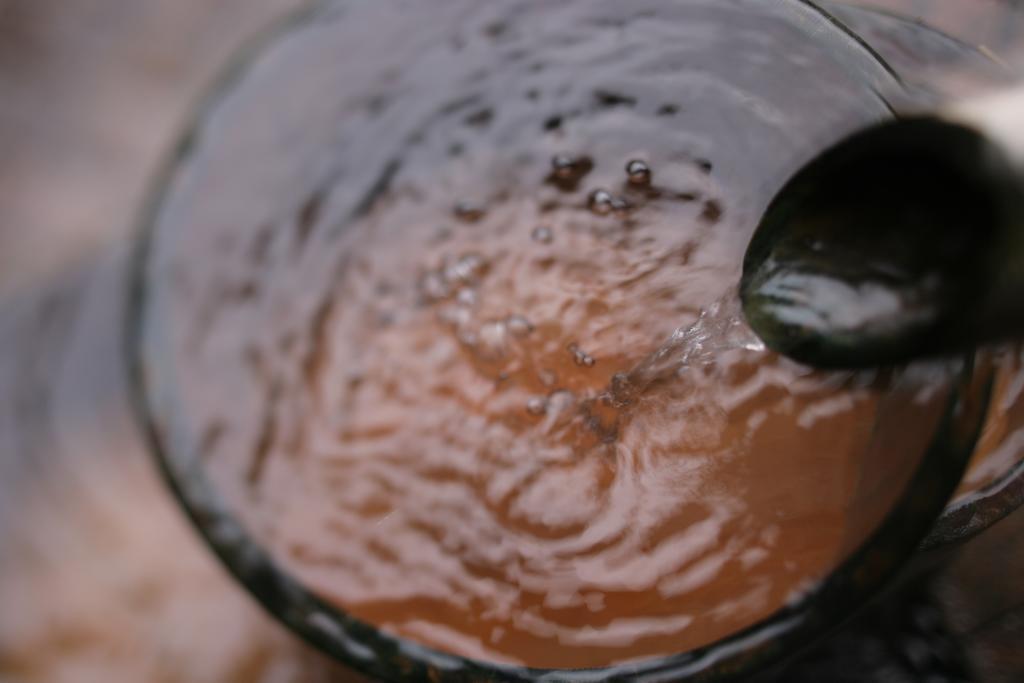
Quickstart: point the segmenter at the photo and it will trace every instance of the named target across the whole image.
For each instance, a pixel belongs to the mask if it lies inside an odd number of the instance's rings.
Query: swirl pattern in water
[[[340,609],[393,633],[464,656],[544,667],[587,667],[673,653],[707,644],[766,617],[827,573],[876,525],[914,466],[941,409],[946,385],[936,369],[852,375],[814,373],[762,351],[738,318],[731,295],[748,235],[779,181],[823,144],[888,112],[874,81],[831,28],[808,32],[776,2],[451,2],[398,10],[395,3],[333,6],[271,47],[210,110],[173,178],[151,242],[144,341],[148,367],[164,369],[154,404],[172,451],[197,455],[184,469],[202,472],[228,508],[283,566]]]

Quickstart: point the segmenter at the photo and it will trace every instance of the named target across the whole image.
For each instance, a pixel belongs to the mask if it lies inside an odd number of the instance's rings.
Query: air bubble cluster
[[[460,301],[471,305],[475,300],[475,291],[471,288],[477,285],[487,269],[487,263],[483,256],[474,252],[469,252],[453,259],[446,259],[439,268],[428,271],[419,278],[418,288],[421,298],[427,304],[456,297]]]
[[[593,357],[583,350],[575,343],[569,345],[568,350],[572,355],[574,363],[578,366],[587,368],[595,366],[596,361]]]
[[[631,206],[628,201],[623,198],[614,195],[604,189],[597,189],[592,192],[588,199],[588,207],[595,215],[605,216],[614,213],[623,213],[629,210]]]

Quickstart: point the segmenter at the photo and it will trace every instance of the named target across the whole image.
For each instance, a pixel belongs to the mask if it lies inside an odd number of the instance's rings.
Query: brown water
[[[734,289],[745,244],[776,183],[823,144],[887,113],[863,54],[821,25],[813,40],[778,3],[690,2],[517,3],[501,8],[449,2],[425,23],[386,4],[299,29],[265,56],[211,112],[166,196],[152,247],[143,346],[151,402],[176,473],[194,482],[198,473],[280,564],[337,607],[394,634],[466,656],[545,667],[598,666],[696,648],[748,626],[797,598],[860,544],[898,495],[936,423],[945,395],[944,367],[861,374],[817,374],[764,351],[738,318]]]
[[[716,254],[718,221],[703,215],[702,202],[645,197],[621,187],[630,214],[595,217],[594,206],[570,206],[522,218],[526,197],[489,205],[487,215],[453,224],[446,239],[404,227],[425,214],[421,203],[400,201],[373,212],[337,288],[342,305],[321,321],[322,348],[302,366],[306,408],[297,415],[274,414],[275,444],[265,447],[267,422],[254,449],[231,447],[224,432],[211,456],[243,466],[253,505],[277,506],[270,531],[286,565],[322,594],[362,619],[436,647],[474,657],[542,666],[595,666],[701,646],[764,617],[828,572],[886,510],[933,426],[943,392],[914,396],[914,379],[814,373],[766,353],[741,321],[731,288],[735,267]],[[897,393],[901,416],[889,415],[908,435],[875,444],[879,407],[887,390]],[[872,479],[883,465],[896,475],[882,488]],[[541,216],[552,237],[537,240],[536,225]],[[702,311],[693,311],[690,301],[710,301]]]

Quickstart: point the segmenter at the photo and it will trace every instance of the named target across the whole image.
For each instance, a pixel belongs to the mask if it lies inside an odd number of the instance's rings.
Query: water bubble
[[[547,387],[553,387],[557,382],[558,377],[556,373],[547,369],[541,369],[538,373],[538,378],[543,385]]]
[[[483,257],[476,253],[471,252],[463,255],[454,262],[446,266],[444,270],[444,278],[448,283],[463,284],[471,284],[477,282],[486,270],[487,264]]]
[[[613,197],[611,204],[611,210],[617,214],[623,214],[630,210],[632,206],[626,199],[619,197]]]
[[[560,177],[572,177],[575,164],[575,160],[571,157],[567,155],[556,155],[552,160],[552,166],[554,174]]]
[[[637,186],[646,186],[650,184],[652,179],[652,172],[648,164],[644,160],[635,159],[628,162],[626,169],[627,176],[630,184]]]
[[[607,190],[599,189],[592,192],[588,200],[588,206],[593,213],[600,215],[609,215],[613,210],[613,202],[614,198]]]
[[[460,304],[467,307],[471,307],[475,305],[477,300],[477,294],[475,289],[465,288],[459,291],[456,297],[456,301]]]
[[[508,344],[508,330],[504,321],[492,321],[483,325],[480,329],[478,338],[480,351],[486,359],[493,360],[503,357],[506,353]]]
[[[631,204],[624,198],[615,196],[603,189],[599,189],[592,192],[588,200],[588,206],[593,213],[603,216],[613,213],[620,214],[624,214],[632,208]]]
[[[536,416],[541,416],[547,413],[548,401],[545,397],[532,397],[527,402],[526,409],[529,414]]]
[[[463,222],[474,223],[482,219],[486,214],[486,207],[481,204],[473,202],[464,201],[456,204],[453,210],[454,216]]]
[[[567,413],[575,407],[576,403],[576,397],[572,392],[563,389],[554,392],[547,398],[547,411],[550,416],[555,417]]]
[[[562,179],[571,179],[578,176],[581,166],[581,160],[571,156],[563,154],[559,154],[552,158],[552,169],[555,176]]]
[[[516,337],[522,338],[530,334],[534,328],[530,321],[520,315],[512,315],[504,322],[509,333]]]
[[[553,232],[549,227],[541,226],[534,229],[531,234],[532,239],[536,242],[543,244],[550,244],[553,240]]]
[[[575,365],[582,367],[593,367],[597,361],[594,358],[584,351],[576,344],[569,344],[568,351],[572,354]]]
[[[470,310],[461,306],[448,306],[437,313],[440,321],[458,330],[466,328],[472,320],[472,314]]]
[[[583,156],[577,157],[565,154],[559,154],[551,159],[552,170],[547,181],[565,192],[575,191],[578,187],[580,180],[588,174],[593,168],[593,162],[589,157]]]
[[[440,273],[432,271],[422,275],[419,284],[419,289],[424,300],[431,302],[442,300],[448,298],[451,294],[451,290],[448,283]]]

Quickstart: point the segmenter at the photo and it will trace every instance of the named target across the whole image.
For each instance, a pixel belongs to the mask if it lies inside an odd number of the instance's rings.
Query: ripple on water
[[[221,424],[209,478],[231,508],[281,563],[324,598],[357,617],[419,642],[474,657],[542,666],[589,667],[667,654],[707,644],[776,611],[798,587],[827,573],[858,538],[848,524],[853,513],[885,501],[885,482],[901,482],[904,459],[872,451],[870,428],[900,377],[813,374],[764,351],[744,326],[731,292],[757,209],[771,198],[765,179],[783,176],[809,152],[806,141],[836,138],[843,128],[886,115],[870,83],[853,80],[826,43],[800,39],[774,3],[677,2],[601,3],[532,3],[503,23],[500,54],[488,32],[453,46],[450,26],[494,25],[497,3],[446,3],[397,15],[373,33],[361,21],[328,22],[272,69],[256,69],[239,82],[244,92],[287,92],[254,111],[241,96],[223,103],[223,121],[248,105],[251,125],[230,127],[215,117],[172,196],[174,238],[156,241],[174,285],[158,282],[168,316],[159,348],[172,350],[180,399],[199,435]],[[267,236],[265,227],[281,206],[303,206],[309,187],[325,187],[284,162],[305,154],[320,160],[332,144],[330,200],[302,212],[302,260]],[[210,246],[246,225],[261,243],[232,255]],[[339,115],[385,87],[390,106],[370,116]],[[929,422],[935,402],[905,400],[901,420]],[[218,304],[231,283],[253,280],[261,286],[232,306]],[[241,477],[255,450],[263,454],[258,490]],[[864,453],[893,467],[874,479],[860,467]],[[295,124],[294,101],[314,103]],[[318,348],[315,364],[302,364],[310,346]]]

